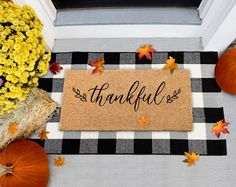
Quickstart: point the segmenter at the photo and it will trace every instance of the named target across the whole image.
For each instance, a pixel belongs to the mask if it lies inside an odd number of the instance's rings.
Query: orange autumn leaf
[[[49,134],[49,132],[45,130],[41,130],[43,131],[39,132],[38,137],[42,140],[48,139],[47,134]]]
[[[65,162],[64,158],[60,156],[58,156],[58,157],[54,159],[54,165],[57,166],[63,166]]]
[[[138,49],[137,51],[139,59],[141,60],[144,56],[148,59],[151,60],[152,58],[151,53],[157,52],[156,51],[153,47],[152,49],[152,45],[148,44],[145,45],[139,48]]]
[[[219,121],[214,125],[213,126],[211,130],[214,134],[215,132],[215,135],[219,138],[220,136],[221,131],[223,134],[229,134],[229,132],[227,128],[224,127],[226,127],[230,124],[228,122],[224,122],[224,120],[221,120]]]
[[[166,61],[166,64],[163,68],[163,70],[167,70],[170,69],[171,74],[175,71],[173,70],[178,70],[178,66],[177,63],[176,63],[174,58],[170,56],[169,57]]]
[[[11,123],[9,126],[7,131],[9,135],[13,136],[18,130],[18,124],[15,123]]]
[[[104,59],[102,56],[101,58],[100,58],[97,60],[89,63],[90,67],[91,66],[96,68],[92,71],[92,74],[98,73],[102,74],[100,73],[103,73],[105,60]]]
[[[150,121],[149,119],[142,116],[138,121],[139,125],[141,126],[145,126],[149,125]]]
[[[195,164],[195,162],[199,160],[199,154],[197,154],[194,152],[191,153],[191,154],[187,152],[184,152],[186,158],[183,162],[188,164],[188,166],[191,166]]]

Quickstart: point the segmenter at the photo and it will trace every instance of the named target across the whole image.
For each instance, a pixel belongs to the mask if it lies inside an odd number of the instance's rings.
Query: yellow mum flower
[[[38,77],[44,75],[47,71],[49,64],[51,54],[47,52],[43,36],[40,34],[43,26],[42,24],[31,7],[27,5],[21,7],[13,3],[4,2],[0,0],[0,47],[0,77],[3,83],[0,86],[0,116],[6,112],[9,113],[19,106],[17,103],[25,99],[30,88],[38,85]]]

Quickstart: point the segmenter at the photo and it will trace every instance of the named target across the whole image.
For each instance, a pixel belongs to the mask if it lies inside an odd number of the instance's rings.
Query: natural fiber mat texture
[[[61,116],[60,117],[60,130],[101,131],[192,131],[192,106],[190,73],[189,70],[178,70],[171,74],[170,71],[158,70],[106,70],[101,74],[92,74],[90,70],[67,70],[64,81]]]
[[[214,68],[218,58],[216,52],[159,52],[152,55],[152,61],[144,59],[141,62],[138,58],[136,53],[115,53],[107,52],[103,53],[83,52],[68,52],[66,53],[57,53],[52,55],[52,62],[58,62],[64,69],[56,75],[49,73],[44,77],[40,79],[40,87],[46,90],[52,98],[61,106],[64,78],[64,74],[66,70],[75,69],[91,69],[88,63],[102,57],[106,60],[105,69],[115,70],[124,69],[161,69],[165,63],[168,56],[174,57],[179,65],[179,69],[186,69],[190,70],[191,76],[192,103],[193,121],[193,131],[189,132],[168,132],[148,131],[144,132],[136,131],[115,131],[111,132],[93,131],[59,131],[60,113],[61,107],[58,108],[58,113],[47,123],[48,139],[43,141],[40,140],[35,136],[30,137],[43,146],[48,154],[151,154],[182,155],[184,151],[194,151],[202,155],[226,155],[226,140],[217,138],[211,131],[212,125],[217,121],[224,119],[224,115],[221,100],[221,91],[216,84],[214,77]]]

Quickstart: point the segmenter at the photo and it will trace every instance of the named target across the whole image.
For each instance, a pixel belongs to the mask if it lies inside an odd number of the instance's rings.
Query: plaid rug
[[[72,52],[66,53],[57,53],[52,54],[52,62],[58,62],[64,69],[56,75],[49,73],[39,80],[39,87],[47,91],[52,98],[59,104],[58,113],[47,123],[48,139],[43,141],[39,140],[35,134],[30,138],[42,145],[48,154],[137,154],[182,155],[184,151],[194,151],[202,155],[226,155],[226,141],[223,135],[219,140],[211,131],[212,125],[219,120],[224,119],[224,115],[221,100],[221,91],[216,84],[214,77],[214,68],[218,58],[216,52],[159,52],[152,55],[152,61],[145,59],[139,60],[136,53],[114,53],[108,52],[102,53]],[[174,57],[180,68],[190,69],[191,73],[191,84],[193,103],[193,132],[125,132],[71,131],[59,131],[58,128],[60,120],[60,110],[63,88],[64,76],[64,72],[69,69],[92,69],[87,63],[97,59],[102,56],[105,58],[105,69],[162,69],[168,56]]]

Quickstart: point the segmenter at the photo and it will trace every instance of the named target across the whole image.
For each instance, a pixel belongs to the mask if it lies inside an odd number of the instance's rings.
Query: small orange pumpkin
[[[5,187],[46,187],[47,185],[49,176],[48,159],[46,154],[42,147],[41,147],[36,143],[32,141],[28,140],[18,140],[13,142],[6,147],[0,154],[0,186]]]
[[[215,78],[217,83],[222,90],[228,93],[232,94],[236,94],[236,48],[232,48],[228,50],[219,58],[219,59],[216,65],[215,70]]]

